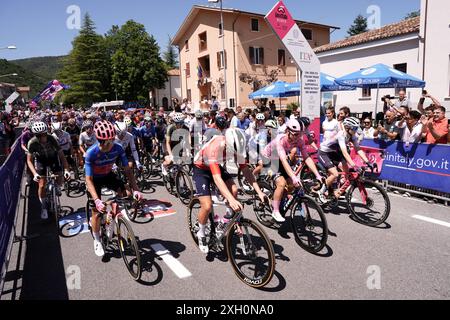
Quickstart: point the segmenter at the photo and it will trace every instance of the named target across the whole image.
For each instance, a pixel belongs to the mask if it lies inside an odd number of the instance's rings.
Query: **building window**
[[[313,33],[312,29],[306,29],[302,28],[301,30],[306,40],[313,40]]]
[[[186,63],[186,77],[190,77],[190,63]]]
[[[251,31],[255,32],[259,32],[259,20],[257,19],[251,19]]]
[[[407,73],[407,63],[403,63],[399,64],[396,64],[392,67],[396,70],[398,70],[402,72]],[[398,95],[400,91],[404,90],[405,92],[406,88],[395,88],[395,95]]]
[[[362,97],[365,98],[371,98],[371,89],[369,88],[362,88]]]
[[[225,100],[226,99],[225,94],[225,84],[221,84],[221,100]]]
[[[217,65],[219,70],[223,69],[226,65],[227,61],[227,55],[225,50],[225,56],[223,55],[223,51],[219,51],[221,52],[217,52]]]
[[[280,66],[284,66],[286,65],[285,60],[285,50],[281,49],[279,49],[278,52],[278,65]]]
[[[249,48],[249,52],[250,60],[251,64],[256,65],[263,65],[264,63],[264,48],[251,47]]]
[[[189,51],[189,41],[187,40],[186,39],[185,44],[186,51]]]
[[[200,52],[206,50],[207,50],[207,34],[208,33],[204,32],[200,34],[199,35],[199,50]]]
[[[221,23],[219,23],[219,37],[223,35],[223,28]]]

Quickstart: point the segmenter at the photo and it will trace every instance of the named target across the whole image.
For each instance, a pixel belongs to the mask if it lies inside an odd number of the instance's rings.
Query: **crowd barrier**
[[[378,164],[379,172],[378,179],[386,181],[388,186],[395,189],[417,193],[450,202],[450,146],[441,144],[407,144],[397,141],[391,141],[364,139],[361,144],[362,149],[365,151],[370,159]]]
[[[3,284],[11,248],[13,235],[14,235],[13,230],[16,219],[17,205],[18,207],[21,191],[21,185],[25,162],[25,154],[20,145],[20,139],[18,139],[13,146],[11,153],[4,163],[0,168],[0,181],[1,185],[0,190],[0,272],[0,291],[3,287]]]

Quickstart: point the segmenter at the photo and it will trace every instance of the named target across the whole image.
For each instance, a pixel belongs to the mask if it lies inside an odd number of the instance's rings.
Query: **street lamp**
[[[208,0],[208,2],[212,3],[216,3],[220,2],[221,23],[222,43],[222,64],[224,68],[224,84],[225,102],[225,106],[227,109],[228,105],[227,84],[227,68],[225,54],[225,36],[223,14],[223,0]]]
[[[17,47],[13,45],[11,46],[9,46],[0,48],[0,50],[7,50],[10,49],[8,50],[13,50],[17,49]]]
[[[18,76],[18,74],[16,73],[11,73],[13,74],[0,75],[0,77],[5,77],[14,76]]]

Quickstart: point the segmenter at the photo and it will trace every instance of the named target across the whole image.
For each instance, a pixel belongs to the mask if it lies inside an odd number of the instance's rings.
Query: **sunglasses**
[[[110,140],[98,140],[100,145],[108,145],[113,143],[115,141],[112,139]]]

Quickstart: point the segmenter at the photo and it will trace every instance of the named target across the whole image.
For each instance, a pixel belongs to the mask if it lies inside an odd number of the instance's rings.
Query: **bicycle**
[[[280,205],[280,213],[284,218],[290,212],[289,218],[292,231],[296,240],[300,247],[309,252],[314,254],[320,252],[326,245],[328,237],[328,226],[326,217],[323,210],[313,197],[306,195],[302,187],[296,188],[292,186],[287,186]],[[255,214],[259,222],[265,226],[270,228],[279,229],[282,225],[274,220],[272,216],[273,209],[268,202],[263,203],[256,197],[253,206]],[[257,184],[269,199],[274,195],[274,187],[265,181],[261,181]]]
[[[181,164],[172,164],[167,168],[168,174],[163,176],[163,180],[165,187],[169,193],[178,197],[183,204],[188,205],[193,198],[194,194],[192,181],[190,177]]]
[[[100,224],[100,239],[104,249],[112,249],[111,245],[115,243],[119,250],[125,264],[132,278],[137,281],[141,278],[142,270],[141,259],[139,246],[131,226],[127,220],[128,212],[127,203],[130,200],[114,196],[106,201],[105,202],[106,206],[111,208],[111,210],[104,213],[100,213],[101,217]],[[93,238],[93,231],[90,223],[91,211],[95,206],[94,202],[88,195],[88,200],[86,206],[86,217],[91,234]],[[108,214],[112,214],[113,218],[111,221],[108,221]],[[114,216],[113,207],[116,207],[116,213]],[[108,233],[108,229],[113,231]]]
[[[48,205],[48,212],[55,215],[56,225],[59,235],[59,221],[62,216],[61,212],[62,212],[61,208],[60,197],[60,188],[57,183],[58,175],[53,174],[48,166],[46,172],[46,176],[41,178],[46,178],[46,202]]]
[[[252,221],[243,217],[243,212],[235,212],[230,221],[224,225],[220,222],[215,220],[214,205],[213,210],[210,212],[206,229],[206,235],[209,248],[218,252],[225,251],[235,273],[240,280],[247,285],[255,288],[259,288],[263,287],[269,283],[273,276],[275,268],[275,263],[274,250],[271,241],[262,228]],[[188,206],[187,215],[189,231],[197,247],[198,243],[197,233],[199,229],[198,218],[198,214],[200,207],[200,202],[198,198],[194,198]],[[253,200],[249,199],[240,202],[249,204]],[[215,202],[216,206],[224,205],[224,203]]]
[[[339,175],[343,177],[338,179],[338,189],[341,194],[345,195],[346,205],[353,218],[358,222],[364,225],[375,227],[385,222],[389,216],[391,207],[390,200],[388,194],[380,185],[373,181],[364,178],[368,168],[363,167],[359,173],[352,170],[347,173],[343,172],[339,172]],[[331,206],[337,205],[339,199],[336,199],[333,194]]]

